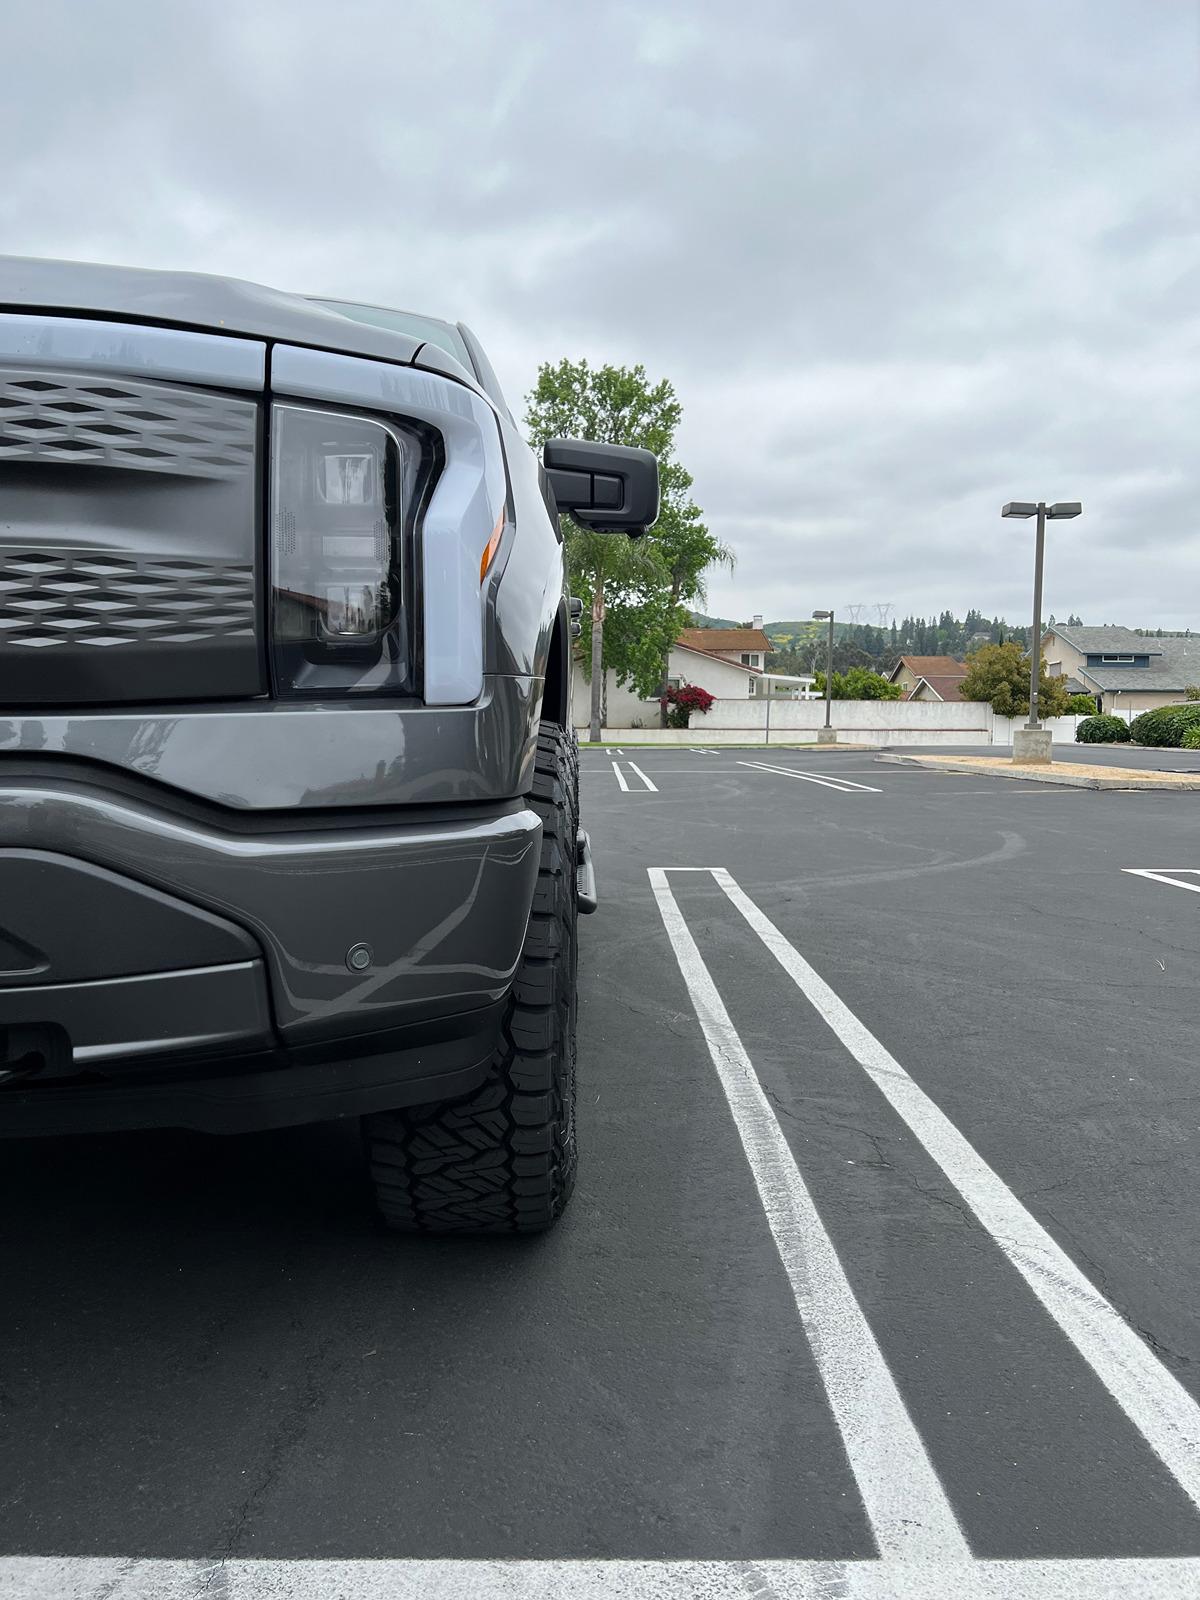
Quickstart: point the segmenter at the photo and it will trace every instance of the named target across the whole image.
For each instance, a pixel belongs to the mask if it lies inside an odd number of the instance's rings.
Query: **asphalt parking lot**
[[[160,1134],[2,1146],[0,1549],[0,1595],[315,1595],[1190,1596],[1200,1595],[1200,1349],[1198,1345],[1200,1096],[1194,1029],[1200,924],[1199,795],[1084,791],[882,764],[864,752],[586,749],[580,777],[602,902],[581,932],[581,1179],[571,1213],[555,1234],[534,1242],[453,1243],[385,1238],[374,1230],[351,1126],[224,1140]]]

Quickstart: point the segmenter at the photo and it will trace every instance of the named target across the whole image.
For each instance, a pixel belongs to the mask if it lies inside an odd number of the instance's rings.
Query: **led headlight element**
[[[373,454],[343,455],[328,454],[318,459],[318,494],[327,505],[372,505],[376,497],[376,458]]]

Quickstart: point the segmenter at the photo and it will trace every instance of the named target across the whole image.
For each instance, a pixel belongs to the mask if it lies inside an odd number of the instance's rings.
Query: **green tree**
[[[903,692],[900,684],[891,682],[883,675],[862,666],[852,666],[844,673],[833,671],[831,698],[839,700],[899,700]],[[825,694],[825,676],[823,672],[817,672],[814,687],[818,694]]]
[[[1007,643],[983,646],[968,658],[968,671],[959,689],[963,700],[988,701],[998,715],[1023,716],[1028,714],[1030,659],[1017,642],[1011,640]],[[1039,687],[1039,718],[1049,718],[1065,714],[1069,703],[1069,696],[1062,679],[1048,676],[1043,657]]]
[[[688,625],[690,605],[705,598],[704,575],[714,563],[733,567],[733,553],[710,532],[691,494],[693,478],[674,456],[674,442],[683,409],[669,380],[650,385],[644,367],[592,366],[567,360],[542,364],[527,399],[526,428],[535,448],[558,436],[648,448],[659,458],[661,494],[659,518],[651,532],[638,541],[586,531],[562,519],[572,590],[591,597],[583,618],[583,641],[591,682],[590,738],[600,739],[604,671],[612,666],[620,683],[630,683],[646,698],[665,689],[668,654],[682,628]]]

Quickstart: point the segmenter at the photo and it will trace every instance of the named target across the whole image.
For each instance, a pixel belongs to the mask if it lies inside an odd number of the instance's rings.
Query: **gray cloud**
[[[462,317],[478,328],[517,407],[539,360],[567,354],[644,364],[674,381],[687,410],[679,444],[712,525],[740,556],[735,577],[714,577],[709,605],[723,614],[801,614],[820,604],[888,600],[904,613],[977,606],[1022,618],[1028,604],[1028,532],[997,518],[1005,498],[1080,497],[1086,518],[1053,534],[1047,608],[1131,623],[1200,624],[1196,444],[1200,414],[1200,248],[1195,13],[1116,0],[802,4],[561,4],[467,0],[436,7],[390,1],[48,0],[0,7],[0,45],[6,65],[6,177],[0,196],[0,249],[206,270]]]

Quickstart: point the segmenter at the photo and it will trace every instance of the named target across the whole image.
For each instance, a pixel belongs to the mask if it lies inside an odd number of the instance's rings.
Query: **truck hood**
[[[29,311],[92,315],[300,345],[433,369],[476,387],[475,379],[445,352],[399,332],[358,323],[303,298],[248,281],[200,273],[152,270],[28,257],[0,256],[0,312]]]

